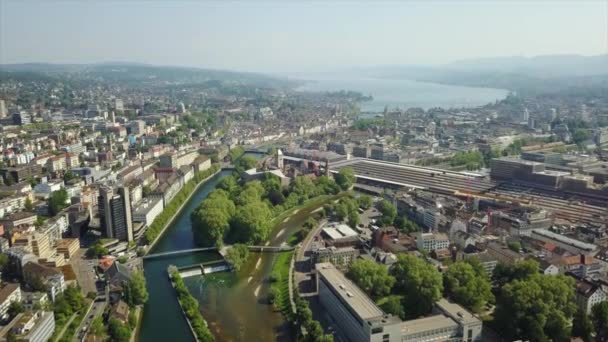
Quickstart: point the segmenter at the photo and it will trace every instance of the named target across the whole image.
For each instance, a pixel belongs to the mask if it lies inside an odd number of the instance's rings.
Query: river
[[[259,341],[290,341],[291,337],[281,314],[268,304],[266,297],[269,286],[268,281],[276,255],[270,254],[253,253],[248,261],[237,274],[231,273],[218,273],[203,277],[186,277],[185,282],[194,296],[199,300],[200,308],[212,331],[218,341],[250,341],[253,335]],[[144,266],[149,298],[144,308],[144,316],[139,337],[139,341],[194,341],[186,322],[182,315],[173,289],[168,279],[166,271],[168,265],[184,266],[205,261],[220,259],[216,252],[205,252],[176,257],[169,257],[145,260]],[[155,253],[187,249],[195,247],[191,231],[190,214],[209,193],[222,178],[231,173],[228,171],[222,171],[199,188],[150,253]],[[310,213],[320,205],[300,210],[278,225],[271,235],[270,245],[279,245],[286,241],[289,236],[301,228]]]
[[[300,76],[302,80],[310,81],[296,89],[303,91],[331,91],[350,90],[373,96],[373,100],[361,103],[361,112],[382,112],[387,105],[390,110],[397,107],[404,109],[415,107],[426,109],[434,107],[450,108],[473,107],[484,105],[507,97],[508,91],[501,89],[472,87],[440,84],[401,79],[388,79],[339,75],[332,77],[321,75]]]

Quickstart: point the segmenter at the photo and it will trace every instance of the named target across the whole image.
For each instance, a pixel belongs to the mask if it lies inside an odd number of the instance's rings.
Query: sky
[[[244,1],[240,2],[216,1],[164,1],[158,0],[136,1],[54,1],[0,0],[0,64],[39,62],[62,63],[129,62],[271,72],[287,71],[292,72],[323,71],[355,66],[400,65],[420,64],[427,65],[442,64],[469,58],[558,54],[596,55],[608,53],[608,1],[516,1],[498,0],[478,1],[372,2],[362,1]]]

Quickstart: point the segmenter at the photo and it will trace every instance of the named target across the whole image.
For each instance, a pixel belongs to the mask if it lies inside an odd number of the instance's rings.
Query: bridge
[[[265,252],[276,253],[286,251],[291,251],[295,249],[295,247],[293,246],[248,246],[249,250],[253,252]]]
[[[215,247],[207,247],[203,248],[197,248],[182,250],[167,252],[157,253],[153,254],[149,254],[143,257],[143,259],[150,259],[163,257],[168,256],[177,256],[179,255],[192,253],[217,250],[217,248]]]
[[[149,254],[143,257],[143,259],[151,259],[163,257],[168,256],[177,256],[185,254],[200,252],[213,251],[217,251],[217,247],[206,247],[204,248],[196,248],[176,251],[157,253],[153,254]],[[248,246],[249,250],[253,252],[264,252],[275,253],[294,250],[295,247],[291,246]],[[225,246],[219,251],[222,256],[225,256],[226,249],[231,246]]]

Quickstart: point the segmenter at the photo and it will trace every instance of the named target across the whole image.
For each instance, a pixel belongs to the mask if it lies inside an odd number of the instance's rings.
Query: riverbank
[[[198,301],[193,297],[184,283],[179,271],[174,267],[169,267],[168,273],[172,286],[176,292],[179,305],[193,336],[198,341],[209,342],[216,341],[209,329],[207,323],[204,319],[199,309]]]
[[[215,176],[222,171],[219,164],[214,164],[207,170],[201,172],[206,173],[210,173],[198,177],[206,177],[197,183],[195,187],[188,190],[188,183],[196,181],[194,179],[190,180],[175,196],[168,206],[163,211],[154,221],[148,229],[150,230],[156,235],[146,250],[144,255],[147,255],[154,247],[163,235],[168,227],[170,226],[181,213],[183,208],[190,200],[200,187]],[[170,211],[174,211],[170,218],[167,219],[165,215],[171,215],[169,214],[165,214],[165,211]],[[183,195],[182,191],[189,191],[185,198],[181,198]],[[145,237],[148,238],[148,232],[147,230]],[[182,202],[176,205],[177,201],[181,201]],[[157,227],[162,226],[162,229]],[[176,209],[175,207],[179,205]]]

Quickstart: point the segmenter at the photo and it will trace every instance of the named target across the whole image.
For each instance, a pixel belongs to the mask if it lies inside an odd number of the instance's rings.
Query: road
[[[104,311],[107,304],[106,301],[99,302],[95,301],[85,317],[80,324],[77,330],[77,334],[73,338],[73,342],[80,342],[86,337],[86,333],[89,329],[92,322],[95,317],[102,315]]]
[[[86,249],[82,248],[70,259],[70,263],[76,275],[77,280],[84,294],[91,292],[96,292],[96,288],[95,284],[96,276],[94,268],[97,266],[97,259],[90,260],[84,258]]]

